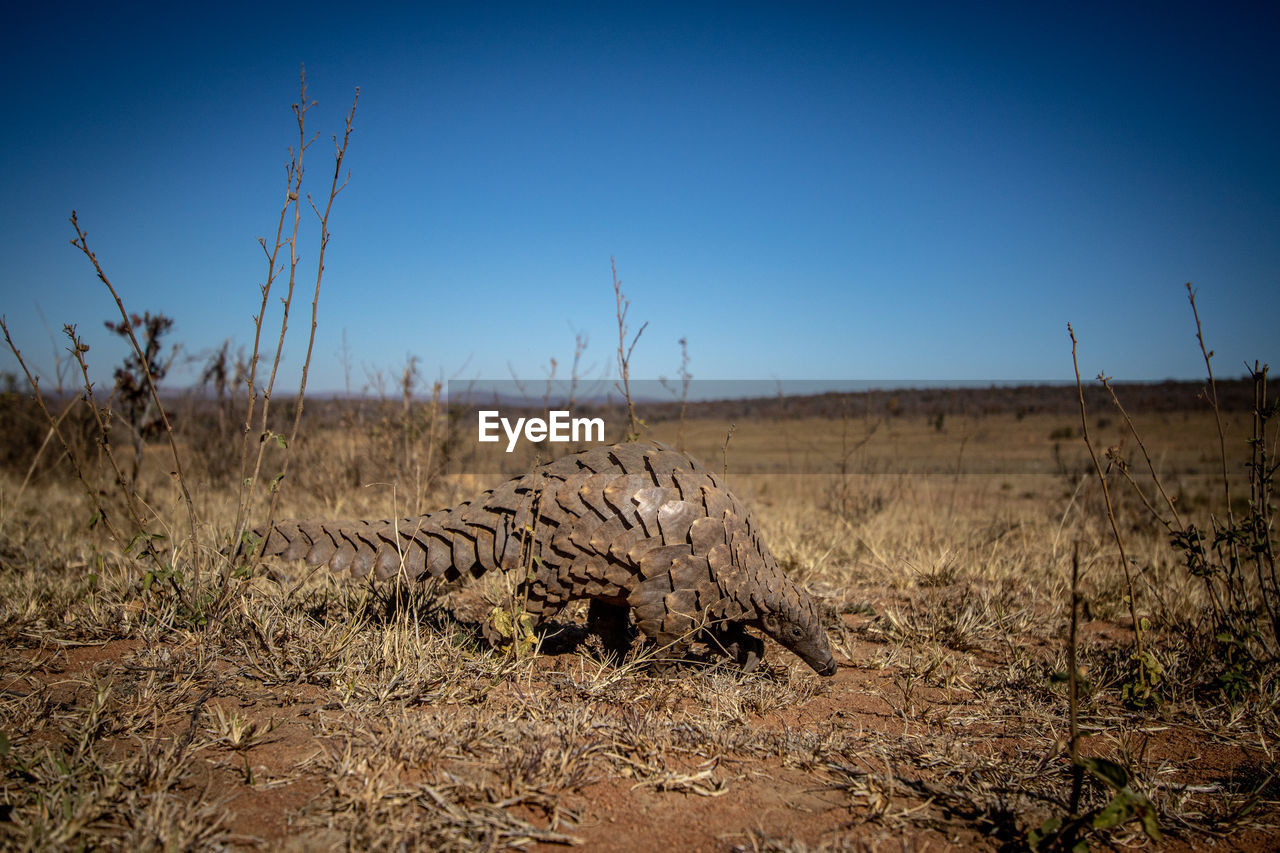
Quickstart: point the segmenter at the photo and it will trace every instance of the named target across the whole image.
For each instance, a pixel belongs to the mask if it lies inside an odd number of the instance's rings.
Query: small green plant
[[[521,513],[531,520],[518,528],[522,543],[521,573],[519,577],[512,577],[512,573],[504,573],[505,599],[491,608],[486,617],[484,633],[493,645],[509,647],[513,656],[518,660],[525,659],[537,650],[539,641],[534,629],[535,620],[526,607],[527,586],[543,566],[542,558],[535,552],[534,543],[537,535],[538,509],[536,498],[531,497],[528,507]]]
[[[534,631],[533,617],[517,604],[513,607],[494,605],[489,612],[486,621],[486,631],[496,643],[509,646],[517,659],[524,659],[537,647],[537,637]]]
[[[1155,807],[1147,797],[1132,787],[1130,775],[1124,767],[1108,759],[1087,757],[1077,759],[1076,767],[1104,785],[1111,795],[1106,804],[1082,814],[1072,816],[1065,819],[1059,816],[1050,817],[1027,834],[1027,845],[1033,851],[1071,851],[1075,853],[1086,853],[1090,849],[1089,837],[1096,832],[1121,826],[1135,819],[1140,822],[1142,831],[1151,841],[1158,842],[1162,839]]]

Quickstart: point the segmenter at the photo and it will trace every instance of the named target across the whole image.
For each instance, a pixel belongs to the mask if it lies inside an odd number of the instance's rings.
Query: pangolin
[[[749,512],[714,473],[687,455],[654,443],[629,443],[587,450],[546,464],[456,506],[411,519],[355,522],[287,521],[274,524],[263,545],[263,555],[305,560],[309,566],[387,578],[403,571],[411,580],[429,576],[446,580],[527,568],[523,589],[526,610],[538,624],[555,616],[571,600],[590,598],[588,629],[601,635],[609,649],[624,649],[628,641],[628,610],[635,612],[636,628],[654,642],[681,652],[697,637],[737,658],[747,672],[756,667],[764,650],[762,642],[742,629],[754,626],[799,656],[819,675],[832,676],[837,668],[813,600],[783,572],[761,539]]]

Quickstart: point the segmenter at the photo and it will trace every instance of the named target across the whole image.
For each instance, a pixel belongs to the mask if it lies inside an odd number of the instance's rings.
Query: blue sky
[[[247,346],[265,264],[255,239],[272,231],[281,201],[299,67],[305,62],[318,140],[307,156],[312,193],[326,189],[333,143],[356,86],[362,91],[347,163],[352,180],[334,208],[310,388],[340,391],[346,383],[339,354],[345,332],[356,391],[381,370],[390,390],[408,355],[419,357],[424,378],[543,378],[553,356],[566,374],[578,332],[587,335],[586,373],[609,372],[616,343],[610,255],[632,301],[631,324],[650,323],[634,353],[635,376],[675,376],[684,336],[696,378],[1059,380],[1071,376],[1068,320],[1081,340],[1081,371],[1139,380],[1203,375],[1183,283],[1193,281],[1218,372],[1238,376],[1254,358],[1276,363],[1280,306],[1280,29],[1274,4],[678,4],[216,5],[69,4],[50,12],[17,10],[1,36],[9,128],[0,140],[0,308],[24,353],[52,383],[54,346],[45,330],[75,322],[90,344],[95,380],[105,388],[124,348],[102,328],[115,305],[70,243],[72,208],[130,310],[168,313],[187,354],[202,356],[226,339]],[[316,248],[314,229],[304,234],[304,290],[285,355],[291,377],[300,367]],[[191,383],[199,368],[181,367],[171,383]]]

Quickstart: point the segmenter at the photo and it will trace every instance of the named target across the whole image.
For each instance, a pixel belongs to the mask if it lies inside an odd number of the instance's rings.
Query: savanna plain
[[[518,606],[511,579],[491,576],[457,587],[339,578],[283,563],[253,567],[227,553],[242,488],[233,458],[243,426],[204,395],[172,402],[176,448],[148,441],[127,495],[117,487],[84,402],[66,400],[59,426],[95,489],[88,498],[27,395],[6,394],[7,462],[0,478],[0,734],[0,837],[8,848],[282,848],[824,850],[1118,847],[1272,849],[1280,838],[1275,752],[1277,687],[1265,607],[1235,627],[1223,577],[1190,569],[1152,470],[1185,524],[1226,518],[1217,425],[1221,419],[1237,515],[1248,515],[1249,409],[1213,412],[1191,385],[1149,411],[1071,413],[1073,389],[1021,389],[993,402],[985,391],[851,395],[834,418],[809,413],[814,401],[758,401],[732,421],[694,403],[683,421],[647,418],[648,437],[685,445],[750,504],[777,559],[819,602],[840,670],[824,680],[776,644],[750,675],[712,654],[662,672],[648,665],[661,652],[638,641],[624,662],[603,660],[576,610],[536,635],[491,647],[476,626]],[[277,472],[294,455],[275,517],[403,517],[458,502],[503,476],[448,473],[465,429],[441,403],[341,399],[316,403],[290,448],[269,441],[262,469]],[[197,536],[171,463],[174,448],[186,462]],[[1110,487],[1111,517],[1080,426],[1088,426]],[[102,516],[124,528],[136,512],[146,533],[114,542]],[[1114,515],[1131,576],[1127,584],[1110,518]],[[1237,593],[1262,595],[1248,576]]]

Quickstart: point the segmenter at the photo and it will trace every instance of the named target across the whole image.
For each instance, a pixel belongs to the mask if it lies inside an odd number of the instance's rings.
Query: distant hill
[[[911,417],[1054,414],[1075,415],[1079,410],[1078,390],[1074,384],[1033,384],[1012,386],[964,387],[924,387],[796,395],[776,395],[714,400],[691,400],[686,404],[685,417],[733,420],[764,417],[772,418]],[[1167,381],[1150,383],[1124,382],[1112,384],[1121,402],[1130,413],[1185,411],[1208,408],[1205,382]],[[1223,411],[1248,411],[1253,407],[1254,384],[1245,378],[1217,382],[1218,404]],[[505,396],[483,400],[464,409],[492,408],[495,404],[512,413],[533,413],[545,410],[543,401]],[[679,418],[680,404],[674,400],[657,402],[642,399],[636,402],[637,411],[645,420],[658,421]],[[1094,380],[1085,386],[1085,402],[1091,412],[1100,413],[1114,409],[1109,393]],[[619,410],[616,395],[611,402],[577,402],[573,414],[589,415]],[[551,398],[549,408],[563,408],[566,403]],[[1269,397],[1274,398],[1274,387],[1269,389]]]
[[[738,418],[756,416],[796,418],[838,418],[844,416],[908,416],[1021,414],[1076,414],[1079,410],[1079,397],[1075,384],[900,389],[698,402],[689,402],[685,417]],[[1205,382],[1166,381],[1155,383],[1116,383],[1112,385],[1123,406],[1132,413],[1181,411],[1207,408]],[[1218,403],[1223,411],[1249,411],[1254,403],[1253,382],[1245,378],[1217,382]],[[1095,380],[1085,386],[1085,404],[1091,412],[1100,412],[1114,408],[1109,393]],[[678,417],[678,403],[646,404],[644,410],[654,417]],[[1274,400],[1275,387],[1271,387],[1267,395]]]

